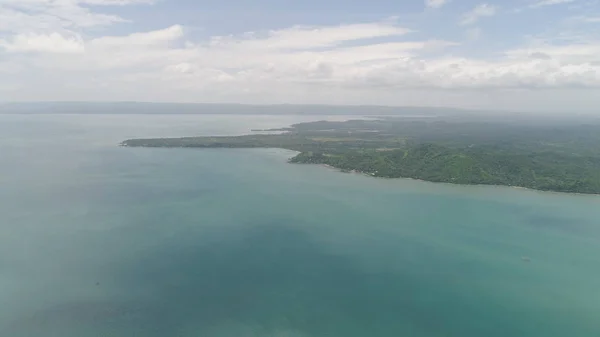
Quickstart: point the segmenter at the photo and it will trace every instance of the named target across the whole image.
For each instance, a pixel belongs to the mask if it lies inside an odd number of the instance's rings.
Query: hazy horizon
[[[129,101],[12,101],[8,102],[0,102],[0,114],[115,114],[209,114],[276,115],[280,114],[285,115],[359,115],[372,116],[399,115],[424,115],[440,117],[454,116],[487,117],[501,116],[524,117],[541,117],[564,118],[581,117],[588,118],[600,117],[600,114],[591,111],[559,112],[489,109],[460,108],[440,106],[407,106],[352,104],[293,104],[289,103],[259,104],[237,103],[173,102]]]

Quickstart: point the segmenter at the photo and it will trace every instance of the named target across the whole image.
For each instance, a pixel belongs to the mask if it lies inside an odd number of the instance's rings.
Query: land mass
[[[600,194],[600,123],[535,123],[522,121],[518,123],[478,120],[427,118],[429,119],[383,117],[375,120],[353,120],[342,122],[321,121],[297,124],[279,129],[260,131],[279,131],[279,134],[254,134],[239,136],[132,139],[122,142],[122,146],[137,147],[231,148],[282,148],[301,152],[289,162],[304,164],[324,164],[346,171],[360,172],[374,177],[395,178],[412,178],[435,182],[516,186],[540,190],[593,194]]]

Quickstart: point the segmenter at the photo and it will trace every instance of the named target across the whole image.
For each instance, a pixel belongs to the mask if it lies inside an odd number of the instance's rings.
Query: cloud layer
[[[575,2],[575,0],[541,0],[529,6],[532,8],[536,8],[548,6],[563,4]]]
[[[414,91],[432,93],[443,91],[448,93],[475,92],[550,90],[596,90],[600,88],[600,42],[591,40],[574,44],[554,43],[550,41],[530,42],[519,47],[497,52],[493,57],[473,58],[460,52],[465,44],[481,39],[482,33],[479,27],[468,28],[466,40],[431,39],[415,38],[416,31],[392,20],[352,24],[312,26],[292,26],[288,28],[223,36],[214,36],[200,40],[192,39],[187,28],[177,24],[161,29],[123,35],[91,37],[86,33],[88,28],[107,25],[126,20],[116,15],[93,12],[88,5],[101,6],[120,6],[150,2],[143,0],[0,0],[0,57],[0,88],[9,98],[22,99],[26,94],[37,95],[35,99],[67,99],[73,95],[73,99],[120,99],[173,100],[198,101],[214,99],[223,101],[290,102],[322,102],[323,97],[335,97],[334,102],[373,103],[385,94],[385,102],[394,103],[394,93]],[[498,13],[498,8],[488,4],[480,4],[462,16],[458,24],[470,26]],[[426,1],[428,7],[439,8],[447,1]]]

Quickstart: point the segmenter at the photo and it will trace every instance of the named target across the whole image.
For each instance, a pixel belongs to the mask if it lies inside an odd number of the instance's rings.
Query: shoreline
[[[494,187],[515,189],[533,192],[560,195],[587,196],[600,197],[600,193],[588,193],[566,192],[547,190],[543,190],[520,186],[484,184],[463,184],[447,182],[439,182],[407,177],[380,177],[357,171],[349,171],[347,172],[343,170],[327,164],[299,164],[302,165],[311,165],[320,166],[332,170],[339,172],[337,173],[353,174],[370,178],[394,180],[408,180],[432,184],[441,184],[450,186],[475,187]],[[290,164],[295,164],[289,162],[290,157],[287,162]]]

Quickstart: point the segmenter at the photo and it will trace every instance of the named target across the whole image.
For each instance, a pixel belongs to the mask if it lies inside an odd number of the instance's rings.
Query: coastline
[[[600,193],[588,193],[566,192],[547,190],[543,190],[520,186],[503,185],[485,184],[463,184],[447,182],[439,182],[407,177],[399,177],[395,178],[374,176],[366,173],[355,171],[346,171],[327,164],[299,164],[302,165],[314,165],[323,167],[332,170],[339,172],[337,173],[353,174],[371,178],[393,180],[408,180],[431,184],[441,184],[451,186],[456,186],[467,187],[471,186],[476,187],[492,187],[516,189],[521,190],[540,193],[560,195],[589,196],[600,197]],[[289,163],[289,158],[287,163],[292,164],[294,163]]]

